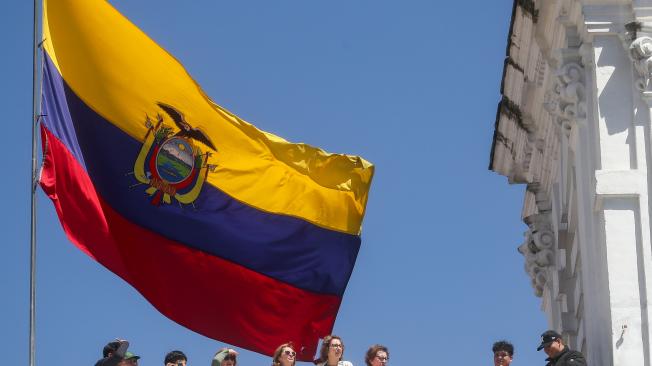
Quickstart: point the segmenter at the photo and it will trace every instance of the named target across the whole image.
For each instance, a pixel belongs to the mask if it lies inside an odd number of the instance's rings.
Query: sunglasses
[[[294,357],[296,356],[296,352],[294,351],[286,350],[285,349],[284,354],[288,356]]]

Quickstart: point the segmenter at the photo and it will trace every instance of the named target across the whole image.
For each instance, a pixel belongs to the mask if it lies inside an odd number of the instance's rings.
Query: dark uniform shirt
[[[546,359],[548,362],[546,366],[587,366],[586,361],[584,357],[581,353],[577,351],[571,350],[566,346],[562,351],[554,357],[551,357]]]

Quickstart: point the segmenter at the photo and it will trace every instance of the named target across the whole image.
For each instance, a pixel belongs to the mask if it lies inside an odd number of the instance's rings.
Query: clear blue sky
[[[487,170],[512,0],[479,1],[385,0],[249,0],[233,1],[111,0],[118,9],[184,64],[213,100],[255,125],[296,142],[305,142],[330,151],[361,155],[377,166],[363,229],[363,244],[335,326],[346,345],[345,357],[358,366],[364,366],[363,355],[369,344],[382,343],[391,349],[390,365],[445,364],[492,365],[491,342],[505,337],[516,345],[515,365],[543,363],[544,355],[535,351],[539,334],[546,328],[545,317],[524,273],[522,256],[515,251],[526,228],[519,219],[524,186],[508,186],[506,179]],[[92,365],[99,357],[104,343],[118,336],[129,339],[143,366],[161,366],[165,352],[177,348],[187,352],[191,366],[208,366],[213,353],[224,344],[188,331],[159,314],[136,291],[72,246],[65,237],[51,204],[38,190],[37,365]],[[3,298],[0,309],[4,348],[3,361],[10,366],[28,364],[29,192],[31,85],[31,5],[28,0],[7,2],[0,18],[0,41],[3,46],[1,99],[5,148],[4,177],[1,184],[4,263],[0,268]],[[270,358],[242,350],[240,366],[268,366]]]

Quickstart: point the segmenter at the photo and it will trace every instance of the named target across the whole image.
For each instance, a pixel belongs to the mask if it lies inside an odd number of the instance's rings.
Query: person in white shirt
[[[313,361],[315,365],[320,366],[353,366],[351,362],[342,360],[344,352],[344,345],[341,338],[335,335],[329,335],[323,338],[319,355],[319,358]]]

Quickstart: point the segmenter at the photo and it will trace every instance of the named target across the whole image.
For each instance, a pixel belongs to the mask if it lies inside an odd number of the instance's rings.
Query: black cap
[[[120,345],[120,342],[118,341],[114,341],[107,343],[107,344],[103,349],[103,356],[104,358],[108,357],[109,353],[113,353],[116,352]]]
[[[537,351],[539,351],[553,342],[558,339],[561,339],[562,337],[559,333],[553,330],[548,330],[541,334],[541,344],[538,346]]]

